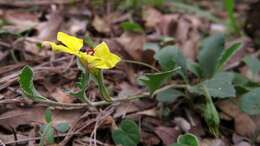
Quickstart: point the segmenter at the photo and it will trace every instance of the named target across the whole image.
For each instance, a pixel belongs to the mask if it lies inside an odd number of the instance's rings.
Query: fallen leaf
[[[239,135],[248,137],[252,137],[254,135],[256,128],[256,126],[253,120],[248,115],[244,113],[241,113],[235,117],[235,130]]]
[[[142,33],[126,32],[124,32],[120,37],[116,39],[124,48],[127,53],[135,60],[139,60],[140,61],[142,59],[143,49],[144,44],[146,39],[145,40],[145,35]]]
[[[57,89],[55,90],[51,93],[51,95],[57,102],[62,103],[72,103],[74,99],[72,98],[74,97],[70,96],[64,92],[64,91],[59,88],[55,88]]]
[[[154,132],[158,135],[158,138],[159,136],[165,145],[169,145],[177,141],[177,137],[181,134],[181,131],[176,127],[172,128],[174,127],[157,126],[159,127],[156,127]]]
[[[0,125],[6,128],[7,129],[12,128],[10,127],[14,128],[18,127],[20,125],[25,125],[35,123],[41,123],[41,124],[45,123],[44,117],[44,113],[46,108],[40,107],[34,107],[32,108],[20,108],[14,109],[10,111],[4,113],[0,115]],[[63,110],[57,110],[59,109],[55,110],[52,110],[52,121],[53,125],[57,125],[57,124],[66,122],[67,123],[71,126],[71,124],[79,118],[82,113],[82,110],[71,110],[67,111]]]
[[[229,146],[221,139],[204,139],[200,142],[200,146]]]

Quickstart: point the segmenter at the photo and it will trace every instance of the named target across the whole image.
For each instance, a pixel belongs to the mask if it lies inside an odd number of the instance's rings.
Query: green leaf
[[[251,115],[255,115],[260,114],[260,102],[259,98],[260,92],[260,88],[256,88],[252,90],[246,94],[241,97],[240,102],[240,106],[242,111],[247,113]]]
[[[169,89],[168,89],[164,91],[157,94],[157,97],[156,97],[158,101],[166,103],[170,103],[174,102],[177,98],[184,95],[182,92],[171,88]]]
[[[121,22],[121,27],[122,27],[124,31],[128,31],[139,32],[143,32],[143,28],[137,23],[133,22],[123,22],[122,24]]]
[[[40,144],[38,145],[43,146],[47,144],[45,143],[49,144],[53,144],[55,142],[54,137],[54,129],[52,127],[51,123],[46,124],[43,128],[42,126],[43,130],[43,131],[42,135],[41,133]]]
[[[45,120],[48,124],[49,123],[52,121],[52,113],[50,108],[47,108],[44,114]]]
[[[195,63],[197,62],[188,61],[187,64],[187,66],[188,70],[198,77],[201,78],[202,76],[202,70],[199,64]]]
[[[195,93],[201,95],[204,93],[202,87],[205,86],[207,87],[209,92],[210,96],[215,97],[221,98],[234,97],[236,96],[234,87],[232,84],[233,77],[234,77],[232,73],[224,72],[220,72],[222,73],[217,73],[212,79],[206,80],[203,82],[190,88],[189,87],[190,92]]]
[[[22,70],[20,74],[19,73],[19,77],[18,81],[21,89],[24,95],[34,101],[46,100],[46,98],[41,95],[40,94],[35,88],[33,82],[33,74],[32,70],[29,66],[25,66]]]
[[[155,43],[147,42],[149,43],[145,43],[143,48],[145,49],[143,50],[153,50],[154,52],[158,52],[160,48],[161,47],[157,44],[159,43]]]
[[[153,73],[148,73],[144,75],[139,77],[138,80],[143,84],[147,86],[151,94],[156,90],[164,83],[172,76],[173,72],[177,71],[177,70],[181,68],[176,68],[165,72]]]
[[[87,90],[89,81],[89,74],[87,73],[81,72],[81,74],[79,78],[79,82],[76,83],[76,86],[81,90],[75,93],[71,93],[71,95],[80,99],[82,101],[80,102],[85,102],[87,98],[85,91]]]
[[[196,136],[190,133],[186,133],[188,134],[181,135],[178,137],[177,141],[178,142],[169,146],[199,146],[199,142]]]
[[[201,49],[198,56],[199,63],[202,69],[204,77],[209,78],[213,76],[215,74],[218,61],[221,55],[224,50],[224,34],[220,33],[222,34],[217,34],[209,37],[203,41]]]
[[[159,63],[164,70],[171,70],[177,66],[175,65],[181,66],[182,68],[182,70],[185,74],[187,71],[186,58],[185,58],[180,50],[174,46],[168,46],[163,48],[156,53],[154,57]]]
[[[220,70],[222,70],[224,65],[226,64],[224,63],[227,63],[231,58],[240,48],[241,44],[240,43],[236,43],[234,44],[230,47],[228,49],[224,50],[223,54],[221,55],[219,60],[218,63],[217,68]]]
[[[257,75],[260,71],[260,60],[258,58],[251,56],[246,56],[244,59],[244,61],[248,66],[254,75]]]
[[[181,68],[181,70],[177,72],[183,77],[183,78],[186,82],[188,80],[187,77],[187,67],[186,58],[185,58],[180,50],[174,46],[169,46],[165,47],[160,50],[155,54],[154,58],[158,61],[161,66],[163,70],[171,70],[177,66],[180,66]]]
[[[177,142],[177,143],[186,145],[191,146],[199,146],[199,142],[196,136],[190,133],[188,133],[183,135],[182,135],[178,137]]]
[[[134,121],[130,120],[125,120],[121,122],[119,128],[115,130],[112,131],[112,137],[113,141],[117,144],[121,144],[123,146],[137,146],[140,140],[140,136],[139,132],[138,127]]]
[[[226,9],[228,16],[228,22],[232,32],[234,32],[239,33],[240,31],[239,27],[238,27],[234,13],[234,2],[235,4],[234,0],[224,0],[225,9]]]
[[[213,102],[212,98],[209,94],[209,92],[206,86],[202,86],[205,98],[204,99],[205,101],[203,105],[199,107],[201,107],[201,109],[202,115],[204,119],[207,124],[208,127],[211,134],[217,137],[219,136],[219,130],[220,120],[218,112]]]
[[[62,133],[64,133],[68,131],[70,127],[68,123],[66,122],[62,122],[64,123],[58,123],[55,127],[57,130],[58,131]]]

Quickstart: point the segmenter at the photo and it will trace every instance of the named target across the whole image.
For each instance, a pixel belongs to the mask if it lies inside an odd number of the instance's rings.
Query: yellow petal
[[[103,58],[108,58],[111,53],[108,46],[105,42],[103,42],[101,43],[94,48],[95,54],[95,56]]]
[[[102,58],[102,62],[98,63],[97,62],[96,68],[103,69],[109,69],[114,67],[121,59],[120,57],[110,52],[108,45],[104,42],[103,42],[97,46],[94,50],[95,50],[95,52],[94,56]]]
[[[62,32],[58,32],[57,36],[57,40],[61,42],[67,46],[67,47],[76,50],[74,51],[78,51],[82,48],[83,44],[83,40],[67,34]]]
[[[58,52],[63,52],[71,54],[78,56],[78,54],[79,56],[78,51],[76,51],[67,47],[66,47],[62,45],[58,45],[52,42],[44,42],[46,45],[48,43],[51,47],[53,50],[53,51]]]

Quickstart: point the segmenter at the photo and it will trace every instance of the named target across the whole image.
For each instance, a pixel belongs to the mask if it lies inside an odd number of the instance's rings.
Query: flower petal
[[[74,51],[79,51],[83,46],[83,40],[67,34],[62,32],[58,32],[57,36],[57,40],[61,42],[67,46],[67,47],[76,50]]]
[[[120,57],[110,52],[108,45],[104,42],[103,42],[93,49],[95,50],[95,52],[94,56],[96,56],[102,58],[102,63],[98,63],[98,65],[96,65],[96,68],[103,69],[109,69],[114,67],[121,59]]]
[[[105,42],[103,42],[101,43],[94,48],[95,54],[95,56],[107,59],[110,55],[111,53],[108,46]]]
[[[52,42],[43,42],[47,44],[48,43],[51,47],[53,51],[58,52],[63,52],[71,54],[78,56],[78,54],[79,56],[78,51],[76,51],[67,47],[66,47],[62,45],[58,45]]]

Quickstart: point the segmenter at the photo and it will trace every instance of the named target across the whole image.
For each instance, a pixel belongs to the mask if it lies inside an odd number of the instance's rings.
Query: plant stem
[[[95,107],[100,106],[107,105],[111,104],[111,102],[103,101],[92,102],[88,100],[87,99],[86,103],[61,103],[53,101],[48,99],[49,100],[43,100],[39,101],[39,102],[54,106],[66,107],[79,108],[89,107],[90,106]],[[134,100],[143,98],[150,97],[150,93],[148,92],[143,92],[143,93],[136,95],[124,97],[120,97],[112,98],[112,103],[114,103],[118,102]],[[188,85],[184,84],[176,85],[178,84],[170,84],[156,90],[153,94],[154,95],[155,95],[166,90],[170,88],[188,88]]]
[[[151,65],[143,62],[131,60],[122,60],[122,62],[130,63],[135,64],[141,65],[149,68],[157,72],[160,72],[158,69]]]

